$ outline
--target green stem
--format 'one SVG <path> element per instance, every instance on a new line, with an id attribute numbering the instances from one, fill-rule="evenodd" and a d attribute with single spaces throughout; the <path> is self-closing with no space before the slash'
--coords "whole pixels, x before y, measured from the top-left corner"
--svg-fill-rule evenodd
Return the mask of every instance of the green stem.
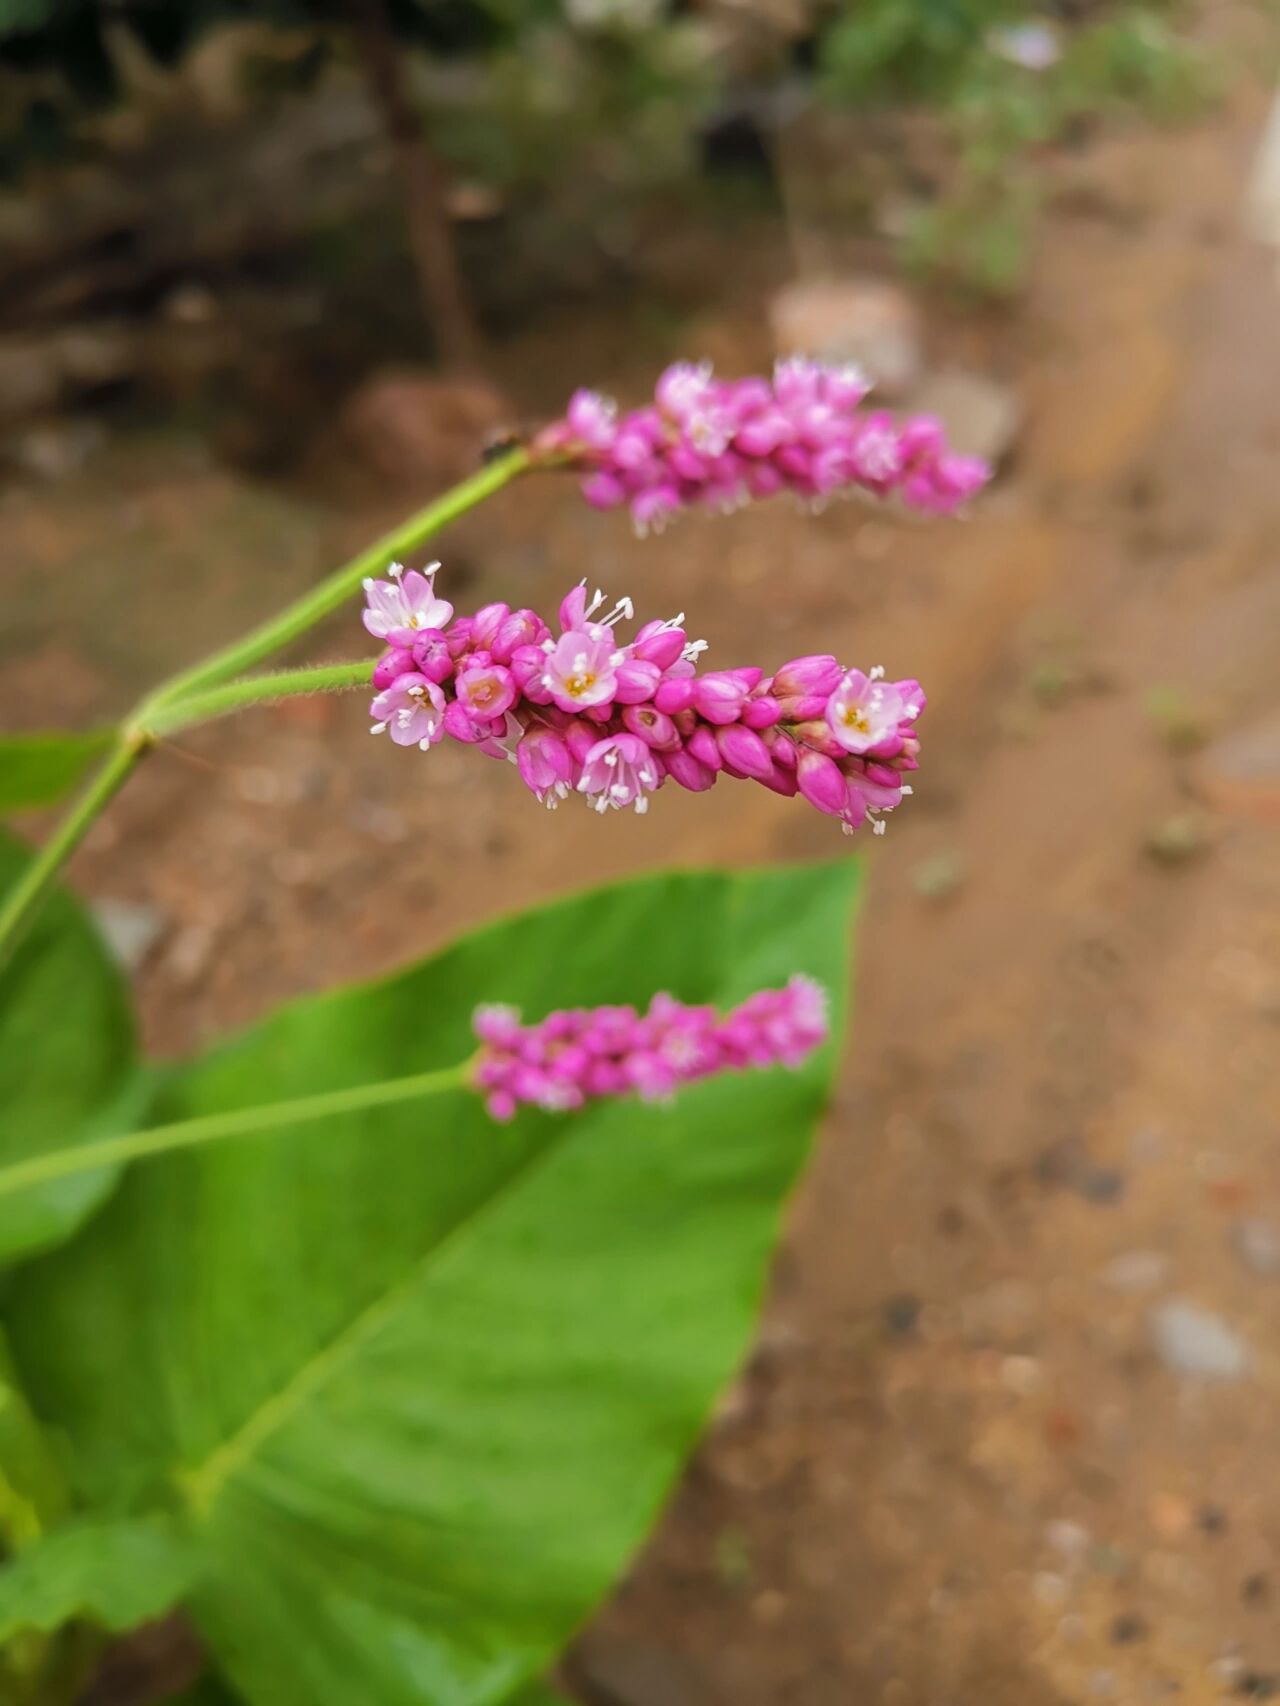
<path id="1" fill-rule="evenodd" d="M 264 699 L 356 685 L 352 665 L 312 671 L 304 685 L 295 671 L 280 676 L 269 689 L 270 676 L 253 683 L 231 680 L 294 640 L 340 606 L 369 575 L 375 574 L 502 488 L 530 466 L 529 452 L 518 448 L 492 462 L 427 506 L 331 575 L 303 597 L 237 641 L 176 676 L 147 696 L 125 723 L 117 747 L 0 906 L 0 967 L 11 953 L 23 926 L 95 819 L 120 787 L 157 736 Z M 230 681 L 233 687 L 225 699 L 202 691 Z"/>
<path id="2" fill-rule="evenodd" d="M 469 1059 L 455 1065 L 415 1075 L 189 1119 L 83 1144 L 77 1147 L 35 1155 L 0 1169 L 0 1198 L 86 1172 L 233 1138 L 252 1136 L 288 1126 L 381 1107 L 466 1087 L 471 1064 Z"/>
<path id="3" fill-rule="evenodd" d="M 45 895 L 64 864 L 80 844 L 97 816 L 123 785 L 151 743 L 148 734 L 135 730 L 125 734 L 55 829 L 49 840 L 31 861 L 0 907 L 0 966 L 13 951 L 26 921 Z"/>
<path id="4" fill-rule="evenodd" d="M 160 686 L 139 711 L 139 721 L 147 722 L 153 707 L 191 696 L 200 689 L 238 676 L 293 641 L 339 607 L 361 586 L 362 580 L 385 569 L 388 563 L 415 550 L 430 537 L 509 483 L 529 466 L 528 452 L 520 448 L 496 460 L 434 501 L 331 575 L 304 596 L 237 641 Z"/>
<path id="5" fill-rule="evenodd" d="M 154 739 L 255 705 L 293 697 L 370 686 L 375 659 L 366 659 L 353 662 L 316 666 L 252 676 L 155 706 L 146 716 L 145 732 Z"/>

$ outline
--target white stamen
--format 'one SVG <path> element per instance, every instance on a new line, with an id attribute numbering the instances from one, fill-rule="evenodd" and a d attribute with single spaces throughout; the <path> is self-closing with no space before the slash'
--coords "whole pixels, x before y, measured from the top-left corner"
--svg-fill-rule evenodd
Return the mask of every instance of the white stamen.
<path id="1" fill-rule="evenodd" d="M 386 721 L 382 721 L 373 724 L 370 729 L 370 733 L 376 735 L 386 731 L 388 725 Z"/>
<path id="2" fill-rule="evenodd" d="M 869 680 L 876 681 L 884 678 L 886 673 L 884 666 L 876 665 L 869 672 Z"/>

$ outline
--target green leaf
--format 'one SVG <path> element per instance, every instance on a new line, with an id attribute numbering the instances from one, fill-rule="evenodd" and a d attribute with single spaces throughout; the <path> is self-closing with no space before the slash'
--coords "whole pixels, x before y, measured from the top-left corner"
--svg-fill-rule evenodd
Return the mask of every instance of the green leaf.
<path id="1" fill-rule="evenodd" d="M 34 1543 L 51 1523 L 62 1516 L 65 1505 L 65 1485 L 49 1444 L 35 1418 L 13 1367 L 7 1340 L 0 1333 L 0 1553 L 10 1555 Z"/>
<path id="2" fill-rule="evenodd" d="M 189 1587 L 195 1562 L 194 1551 L 173 1526 L 159 1520 L 86 1521 L 65 1526 L 0 1568 L 0 1643 L 28 1629 L 50 1634 L 72 1620 L 87 1620 L 111 1632 L 126 1630 L 170 1611 Z"/>
<path id="3" fill-rule="evenodd" d="M 115 737 L 114 729 L 107 728 L 80 733 L 43 733 L 0 737 L 0 813 L 8 813 L 51 804 L 70 791 L 83 776 L 94 760 L 105 752 Z"/>
<path id="4" fill-rule="evenodd" d="M 828 1089 L 832 1048 L 800 1070 L 729 1075 L 692 1087 L 667 1108 L 620 1100 L 568 1118 L 530 1113 L 497 1128 L 466 1091 L 315 1123 L 247 1143 L 223 1143 L 140 1163 L 77 1240 L 15 1274 L 6 1306 L 17 1358 L 39 1414 L 66 1431 L 80 1491 L 108 1510 L 139 1510 L 182 1496 L 201 1571 L 190 1606 L 221 1669 L 253 1706 L 495 1706 L 546 1665 L 612 1582 L 652 1522 L 714 1399 L 748 1344 L 780 1212 Z M 657 989 L 724 1006 L 802 970 L 832 989 L 839 1027 L 856 868 L 847 862 L 775 871 L 663 875 L 566 901 L 481 931 L 387 982 L 298 1003 L 171 1077 L 155 1116 L 175 1120 L 427 1070 L 465 1057 L 476 1002 L 511 999 L 533 1016 L 563 1005 L 647 999 Z"/>
<path id="5" fill-rule="evenodd" d="M 137 1071 L 133 1024 L 127 988 L 118 969 L 84 912 L 67 892 L 55 892 L 49 898 L 8 961 L 0 965 L 0 1168 L 62 1146 L 83 1130 L 100 1136 L 113 1122 L 136 1114 L 143 1087 Z M 119 1169 L 106 1167 L 0 1198 L 0 1262 L 13 1260 L 60 1241 L 96 1207 L 111 1188 Z M 29 855 L 18 843 L 0 834 L 0 894 L 15 881 Z"/>

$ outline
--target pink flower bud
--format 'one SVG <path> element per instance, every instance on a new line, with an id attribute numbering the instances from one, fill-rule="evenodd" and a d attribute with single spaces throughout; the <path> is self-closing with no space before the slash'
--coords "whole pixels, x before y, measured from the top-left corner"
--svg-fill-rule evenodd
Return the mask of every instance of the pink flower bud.
<path id="1" fill-rule="evenodd" d="M 597 743 L 600 737 L 598 729 L 581 719 L 574 719 L 568 723 L 563 731 L 563 737 L 576 765 L 581 766 L 587 755 Z"/>
<path id="2" fill-rule="evenodd" d="M 799 791 L 794 771 L 774 763 L 770 776 L 757 778 L 761 783 L 772 791 L 784 797 L 792 797 Z"/>
<path id="3" fill-rule="evenodd" d="M 455 661 L 445 634 L 438 630 L 426 630 L 415 643 L 413 650 L 414 666 L 425 676 L 438 684 L 445 682 L 454 673 Z"/>
<path id="4" fill-rule="evenodd" d="M 705 726 L 700 726 L 691 734 L 686 742 L 686 750 L 701 764 L 710 770 L 718 772 L 722 768 L 723 758 L 713 730 Z"/>
<path id="5" fill-rule="evenodd" d="M 623 705 L 639 704 L 651 699 L 661 682 L 661 672 L 657 664 L 629 657 L 616 667 L 614 700 Z"/>
<path id="6" fill-rule="evenodd" d="M 617 507 L 626 501 L 626 487 L 615 475 L 601 470 L 582 482 L 582 493 L 588 504 L 597 509 L 605 510 Z"/>
<path id="7" fill-rule="evenodd" d="M 834 758 L 844 757 L 845 750 L 835 738 L 829 725 L 825 720 L 814 719 L 801 722 L 793 725 L 791 732 L 799 746 L 811 748 Z"/>
<path id="8" fill-rule="evenodd" d="M 522 697 L 539 706 L 551 704 L 551 691 L 545 684 L 546 654 L 540 645 L 521 646 L 512 656 L 509 667 L 513 678 Z"/>
<path id="9" fill-rule="evenodd" d="M 670 750 L 680 746 L 680 737 L 673 721 L 650 704 L 626 705 L 622 713 L 622 720 L 625 727 L 656 750 Z"/>
<path id="10" fill-rule="evenodd" d="M 489 648 L 494 661 L 503 664 L 509 664 L 516 650 L 529 645 L 538 645 L 549 635 L 546 626 L 533 610 L 521 609 L 511 613 L 499 627 Z"/>
<path id="11" fill-rule="evenodd" d="M 687 637 L 684 630 L 670 627 L 663 622 L 653 622 L 642 628 L 630 649 L 632 657 L 656 665 L 660 671 L 664 671 L 676 663 L 682 656 Z"/>
<path id="12" fill-rule="evenodd" d="M 375 689 L 379 691 L 389 688 L 397 678 L 414 670 L 415 666 L 412 651 L 397 647 L 389 650 L 378 660 L 373 669 L 372 682 Z"/>
<path id="13" fill-rule="evenodd" d="M 670 678 L 663 681 L 654 694 L 654 705 L 666 714 L 674 716 L 688 709 L 694 704 L 696 683 L 694 677 Z"/>
<path id="14" fill-rule="evenodd" d="M 481 724 L 474 721 L 460 700 L 451 700 L 444 711 L 443 728 L 445 733 L 464 744 L 474 745 L 490 737 L 490 729 L 488 723 Z"/>
<path id="15" fill-rule="evenodd" d="M 798 760 L 798 749 L 791 737 L 775 729 L 764 737 L 775 763 L 785 768 L 794 770 Z"/>
<path id="16" fill-rule="evenodd" d="M 678 785 L 692 792 L 705 791 L 713 786 L 717 779 L 715 771 L 702 764 L 686 749 L 678 749 L 664 754 L 662 761 L 667 772 Z"/>
<path id="17" fill-rule="evenodd" d="M 769 750 L 759 735 L 742 724 L 738 723 L 719 728 L 715 738 L 725 764 L 735 771 L 758 780 L 764 780 L 772 776 L 774 765 Z"/>
<path id="18" fill-rule="evenodd" d="M 732 672 L 720 671 L 707 673 L 695 679 L 692 703 L 698 712 L 710 722 L 726 725 L 737 721 L 750 690 Z"/>
<path id="19" fill-rule="evenodd" d="M 781 716 L 781 709 L 776 699 L 769 695 L 762 695 L 748 700 L 743 709 L 741 722 L 751 729 L 758 730 L 766 729 L 777 723 Z"/>
<path id="20" fill-rule="evenodd" d="M 830 654 L 812 654 L 793 659 L 781 666 L 772 679 L 771 692 L 780 699 L 814 696 L 821 696 L 824 703 L 839 683 L 844 673 L 839 661 Z"/>
<path id="21" fill-rule="evenodd" d="M 825 814 L 839 817 L 845 812 L 847 800 L 847 780 L 835 760 L 809 748 L 801 748 L 794 775 L 800 792 L 809 803 Z"/>
<path id="22" fill-rule="evenodd" d="M 499 629 L 510 613 L 509 606 L 505 603 L 494 603 L 481 608 L 472 618 L 472 644 L 475 649 L 489 650 Z"/>

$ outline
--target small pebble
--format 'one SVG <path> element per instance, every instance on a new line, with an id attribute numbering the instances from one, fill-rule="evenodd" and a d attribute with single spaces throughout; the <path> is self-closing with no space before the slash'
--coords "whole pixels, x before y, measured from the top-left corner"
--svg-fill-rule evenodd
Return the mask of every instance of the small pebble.
<path id="1" fill-rule="evenodd" d="M 1070 1590 L 1068 1582 L 1062 1575 L 1049 1571 L 1037 1571 L 1032 1578 L 1032 1591 L 1036 1602 L 1047 1608 L 1056 1609 L 1064 1605 L 1068 1599 Z"/>
<path id="2" fill-rule="evenodd" d="M 1236 1695 L 1242 1698 L 1257 1700 L 1272 1700 L 1280 1697 L 1280 1673 L 1246 1670 L 1238 1678 L 1235 1688 Z"/>
<path id="3" fill-rule="evenodd" d="M 1246 1267 L 1258 1277 L 1270 1279 L 1280 1277 L 1280 1225 L 1263 1218 L 1250 1216 L 1237 1220 L 1232 1226 L 1232 1243 L 1237 1254 Z"/>
<path id="4" fill-rule="evenodd" d="M 1241 1339 L 1220 1316 L 1182 1299 L 1171 1299 L 1152 1310 L 1150 1322 L 1155 1349 L 1167 1368 L 1176 1373 L 1206 1380 L 1227 1381 L 1239 1379 L 1247 1373 L 1251 1365 L 1250 1352 Z"/>
<path id="5" fill-rule="evenodd" d="M 1209 1503 L 1200 1506 L 1196 1513 L 1196 1523 L 1204 1534 L 1216 1537 L 1225 1533 L 1230 1525 L 1226 1511 L 1220 1506 Z"/>
<path id="6" fill-rule="evenodd" d="M 167 928 L 167 921 L 163 913 L 151 905 L 104 898 L 93 904 L 92 911 L 100 931 L 118 964 L 126 973 L 137 970 Z"/>
<path id="7" fill-rule="evenodd" d="M 906 1293 L 892 1296 L 884 1300 L 881 1307 L 882 1320 L 888 1333 L 894 1337 L 905 1338 L 913 1336 L 918 1326 L 922 1306 L 919 1298 L 912 1294 Z"/>
<path id="8" fill-rule="evenodd" d="M 1145 838 L 1144 847 L 1147 854 L 1155 863 L 1168 867 L 1175 867 L 1195 859 L 1208 848 L 1208 840 L 1204 829 L 1196 818 L 1188 814 L 1174 814 L 1152 827 Z"/>
<path id="9" fill-rule="evenodd" d="M 1191 1528 L 1192 1514 L 1185 1500 L 1170 1492 L 1157 1492 L 1148 1501 L 1148 1514 L 1152 1527 L 1161 1538 L 1170 1542 L 1182 1539 Z"/>
<path id="10" fill-rule="evenodd" d="M 1100 1271 L 1103 1284 L 1116 1291 L 1130 1294 L 1159 1290 L 1167 1280 L 1170 1264 L 1168 1256 L 1162 1252 L 1150 1249 L 1136 1249 L 1116 1256 Z"/>
<path id="11" fill-rule="evenodd" d="M 1117 1644 L 1129 1644 L 1144 1639 L 1149 1632 L 1146 1620 L 1137 1613 L 1123 1613 L 1113 1620 L 1110 1631 L 1111 1640 Z"/>
<path id="12" fill-rule="evenodd" d="M 1117 1169 L 1089 1165 L 1082 1168 L 1073 1180 L 1076 1191 L 1086 1200 L 1099 1204 L 1110 1204 L 1119 1201 L 1123 1196 L 1126 1182 L 1123 1174 Z"/>
<path id="13" fill-rule="evenodd" d="M 1091 1537 L 1087 1529 L 1077 1523 L 1065 1518 L 1051 1520 L 1045 1527 L 1045 1539 L 1050 1548 L 1069 1561 L 1078 1562 L 1083 1558 L 1091 1543 Z"/>

